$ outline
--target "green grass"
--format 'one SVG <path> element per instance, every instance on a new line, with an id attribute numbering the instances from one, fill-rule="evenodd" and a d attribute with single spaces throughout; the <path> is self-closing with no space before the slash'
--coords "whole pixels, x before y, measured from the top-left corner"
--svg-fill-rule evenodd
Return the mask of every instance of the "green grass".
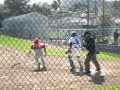
<path id="1" fill-rule="evenodd" d="M 112 60 L 116 60 L 114 61 L 119 60 L 120 60 L 120 54 L 111 53 L 101 52 L 99 53 L 101 54 L 97 54 L 97 59 Z M 84 53 L 83 51 L 82 55 L 85 59 L 87 53 L 85 51 Z"/>
<path id="2" fill-rule="evenodd" d="M 32 41 L 28 40 L 21 39 L 7 36 L 1 35 L 0 38 L 0 45 L 1 45 L 5 47 L 14 49 L 24 52 L 28 52 L 30 49 L 30 47 L 32 43 Z M 50 55 L 54 55 L 61 56 L 65 55 L 64 51 L 62 50 L 56 49 L 50 48 L 52 49 L 47 49 L 47 54 Z"/>
<path id="3" fill-rule="evenodd" d="M 108 60 L 106 59 L 113 60 L 120 60 L 120 54 L 110 53 L 102 52 L 96 56 L 98 57 L 96 58 L 101 59 L 105 59 Z"/>
<path id="4" fill-rule="evenodd" d="M 19 50 L 25 52 L 27 52 L 30 47 L 31 43 L 31 41 L 17 38 L 6 36 L 1 35 L 0 38 L 0 43 L 2 46 L 10 48 Z"/>
<path id="5" fill-rule="evenodd" d="M 1 35 L 0 36 L 0 45 L 1 45 L 5 47 L 14 49 L 24 52 L 28 52 L 32 43 L 30 40 L 26 40 L 12 37 Z M 120 54 L 106 53 L 102 52 L 96 56 L 98 57 L 96 58 L 100 59 L 115 60 L 120 60 Z M 47 49 L 47 53 L 48 55 L 61 56 L 66 56 L 65 53 L 65 51 L 64 50 L 56 49 L 58 48 L 54 49 L 52 47 L 49 49 Z M 82 55 L 85 59 L 86 55 L 86 52 L 82 52 Z"/>
<path id="6" fill-rule="evenodd" d="M 92 88 L 86 89 L 82 89 L 85 90 L 120 90 L 120 85 L 116 85 L 118 86 L 103 86 Z M 75 90 L 77 90 L 76 88 Z M 78 90 L 79 90 L 79 89 L 78 88 Z"/>

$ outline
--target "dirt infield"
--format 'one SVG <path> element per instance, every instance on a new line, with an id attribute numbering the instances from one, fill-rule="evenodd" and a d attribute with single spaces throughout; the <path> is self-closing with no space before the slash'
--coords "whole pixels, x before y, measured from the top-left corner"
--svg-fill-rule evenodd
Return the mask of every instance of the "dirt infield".
<path id="1" fill-rule="evenodd" d="M 34 63 L 31 63 L 35 60 L 34 59 L 33 57 L 28 58 L 25 54 L 15 50 L 5 48 L 1 46 L 0 47 L 0 86 L 0 90 L 75 90 L 75 88 L 80 89 L 78 90 L 83 90 L 83 88 L 85 88 L 97 86 L 107 86 L 120 84 L 120 75 L 119 77 L 120 72 L 119 67 L 120 69 L 120 62 L 116 61 L 105 60 L 101 60 L 99 61 L 102 69 L 102 74 L 100 75 L 93 74 L 92 76 L 81 76 L 77 73 L 75 74 L 71 74 L 69 71 L 68 66 L 68 62 L 66 57 L 47 56 L 45 58 L 46 63 L 47 67 L 47 71 L 36 72 L 33 70 L 37 68 L 36 67 Z M 94 67 L 92 64 L 92 71 L 94 74 Z M 77 68 L 79 68 L 78 66 Z"/>

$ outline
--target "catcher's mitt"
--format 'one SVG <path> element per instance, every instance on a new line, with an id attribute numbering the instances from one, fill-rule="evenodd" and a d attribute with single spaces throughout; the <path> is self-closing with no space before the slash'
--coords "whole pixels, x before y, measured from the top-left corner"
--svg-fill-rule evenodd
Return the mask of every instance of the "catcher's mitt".
<path id="1" fill-rule="evenodd" d="M 69 49 L 64 53 L 66 54 L 71 53 L 71 50 Z"/>

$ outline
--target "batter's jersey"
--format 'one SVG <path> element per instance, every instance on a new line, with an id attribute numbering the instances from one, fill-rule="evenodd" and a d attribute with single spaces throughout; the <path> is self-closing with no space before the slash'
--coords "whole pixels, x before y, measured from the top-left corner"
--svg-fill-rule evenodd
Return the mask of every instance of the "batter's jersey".
<path id="1" fill-rule="evenodd" d="M 73 36 L 75 37 L 70 37 L 69 41 L 68 39 L 68 44 L 72 43 L 72 48 L 80 48 L 81 46 L 80 38 L 77 36 Z"/>

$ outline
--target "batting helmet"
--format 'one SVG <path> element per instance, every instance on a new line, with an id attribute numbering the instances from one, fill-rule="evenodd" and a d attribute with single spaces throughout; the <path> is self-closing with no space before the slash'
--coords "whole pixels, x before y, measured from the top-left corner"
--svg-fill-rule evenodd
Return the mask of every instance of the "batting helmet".
<path id="1" fill-rule="evenodd" d="M 35 38 L 34 41 L 35 44 L 38 44 L 40 42 L 38 38 Z"/>

